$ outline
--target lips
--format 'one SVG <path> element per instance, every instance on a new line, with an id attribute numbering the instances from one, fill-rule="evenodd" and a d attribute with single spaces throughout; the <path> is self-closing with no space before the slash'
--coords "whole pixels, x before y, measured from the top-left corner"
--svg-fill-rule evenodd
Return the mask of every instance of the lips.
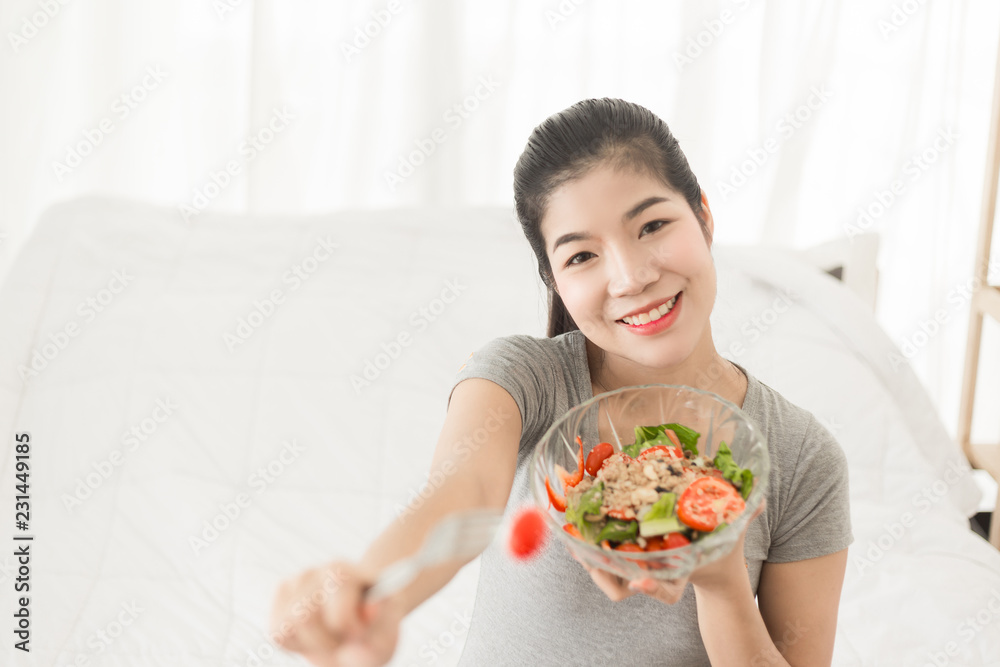
<path id="1" fill-rule="evenodd" d="M 631 326 L 641 326 L 658 320 L 670 313 L 675 306 L 680 292 L 669 299 L 658 303 L 651 304 L 644 309 L 638 310 L 616 321 Z"/>

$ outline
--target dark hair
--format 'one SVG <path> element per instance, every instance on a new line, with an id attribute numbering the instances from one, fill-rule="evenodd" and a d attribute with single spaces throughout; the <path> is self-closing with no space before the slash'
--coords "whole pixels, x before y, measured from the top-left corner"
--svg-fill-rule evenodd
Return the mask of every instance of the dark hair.
<path id="1" fill-rule="evenodd" d="M 582 177 L 596 166 L 605 164 L 617 169 L 627 168 L 648 173 L 684 197 L 699 221 L 707 240 L 709 236 L 701 204 L 701 188 L 675 138 L 664 121 L 644 107 L 618 98 L 585 99 L 548 118 L 534 129 L 514 169 L 514 188 L 516 212 L 524 233 L 537 258 L 540 277 L 548 290 L 548 338 L 579 329 L 554 288 L 555 284 L 540 227 L 549 198 L 557 188 L 570 181 Z"/>

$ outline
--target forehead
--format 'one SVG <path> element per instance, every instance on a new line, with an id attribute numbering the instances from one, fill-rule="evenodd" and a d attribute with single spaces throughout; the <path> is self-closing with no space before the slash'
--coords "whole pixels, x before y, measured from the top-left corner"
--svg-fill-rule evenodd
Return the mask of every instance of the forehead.
<path id="1" fill-rule="evenodd" d="M 566 182 L 554 190 L 549 197 L 540 227 L 547 248 L 551 250 L 552 240 L 562 233 L 598 229 L 605 225 L 619 225 L 623 217 L 639 203 L 651 197 L 662 197 L 674 202 L 683 201 L 683 197 L 660 180 L 641 170 L 631 169 L 618 169 L 602 165 L 591 170 L 582 176 Z"/>

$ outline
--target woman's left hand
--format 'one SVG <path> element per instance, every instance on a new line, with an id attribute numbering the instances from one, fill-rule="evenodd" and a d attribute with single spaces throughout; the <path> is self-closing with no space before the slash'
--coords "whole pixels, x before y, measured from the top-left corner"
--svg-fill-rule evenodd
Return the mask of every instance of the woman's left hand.
<path id="1" fill-rule="evenodd" d="M 765 510 L 766 502 L 762 502 L 749 521 L 731 551 L 725 556 L 695 570 L 686 577 L 675 580 L 662 580 L 650 578 L 627 580 L 604 570 L 592 567 L 578 560 L 588 572 L 595 583 L 612 601 L 618 601 L 639 593 L 643 593 L 660 601 L 671 605 L 680 600 L 686 587 L 689 582 L 696 587 L 709 588 L 726 588 L 734 577 L 746 576 L 746 562 L 743 555 L 746 532 L 750 524 Z"/>

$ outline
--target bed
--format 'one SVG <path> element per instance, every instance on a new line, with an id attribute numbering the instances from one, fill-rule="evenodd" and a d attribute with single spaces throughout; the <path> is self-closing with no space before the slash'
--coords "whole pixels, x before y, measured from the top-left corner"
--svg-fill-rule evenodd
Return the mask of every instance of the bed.
<path id="1" fill-rule="evenodd" d="M 355 558 L 422 484 L 444 416 L 449 383 L 470 352 L 495 336 L 522 333 L 544 336 L 545 304 L 530 251 L 509 209 L 346 211 L 327 215 L 251 217 L 204 212 L 187 223 L 176 209 L 117 199 L 85 198 L 57 204 L 43 215 L 0 291 L 0 503 L 8 520 L 0 564 L 0 614 L 10 620 L 20 605 L 11 592 L 19 571 L 13 549 L 30 543 L 30 654 L 15 649 L 9 631 L 0 654 L 8 665 L 301 665 L 305 662 L 272 646 L 266 627 L 275 585 L 285 576 L 336 557 Z M 720 291 L 712 323 L 718 349 L 821 419 L 842 444 L 849 460 L 854 533 L 840 612 L 835 665 L 1000 665 L 1000 553 L 968 528 L 980 494 L 921 385 L 870 314 L 871 291 L 852 289 L 817 267 L 813 257 L 781 248 L 715 246 Z M 459 657 L 476 591 L 476 561 L 406 620 L 393 665 L 454 665 Z M 19 435 L 28 433 L 30 520 L 24 531 L 13 524 Z"/>

